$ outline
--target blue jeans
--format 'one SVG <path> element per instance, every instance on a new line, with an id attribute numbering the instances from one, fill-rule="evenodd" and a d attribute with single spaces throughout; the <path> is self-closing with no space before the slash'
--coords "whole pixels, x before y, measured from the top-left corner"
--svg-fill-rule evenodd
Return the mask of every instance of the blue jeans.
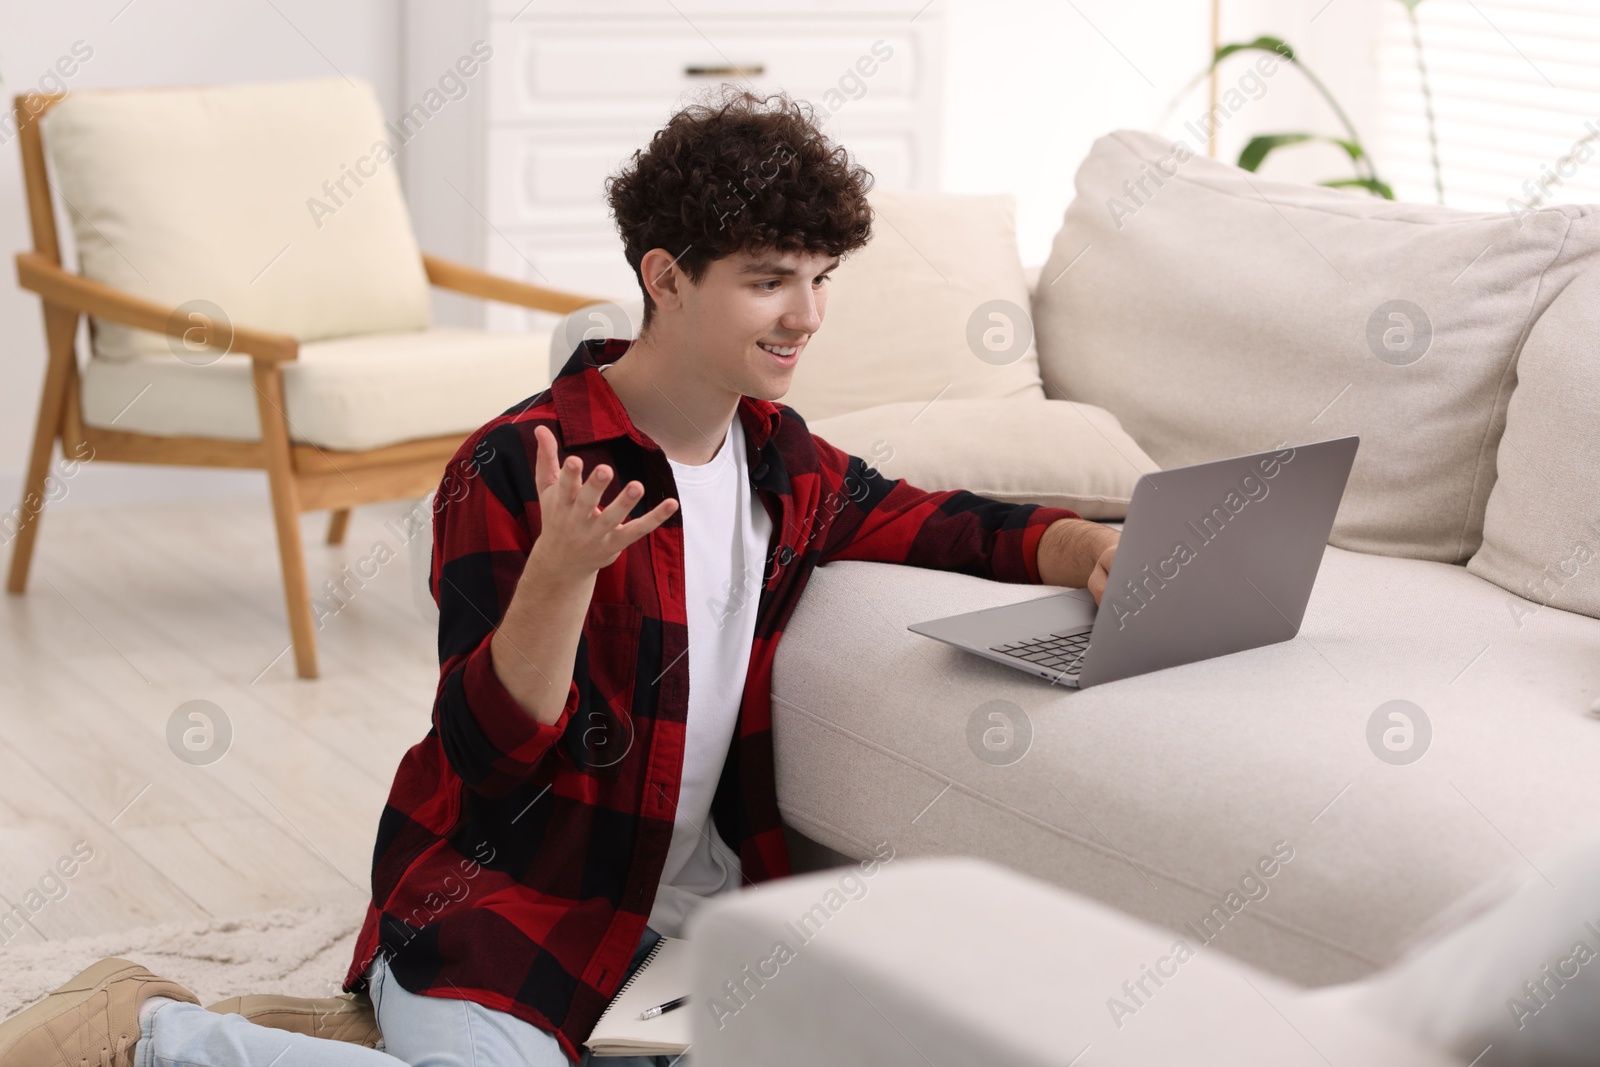
<path id="1" fill-rule="evenodd" d="M 407 990 L 394 979 L 380 951 L 366 972 L 382 1038 L 377 1050 L 350 1043 L 318 1039 L 252 1023 L 237 1014 L 220 1015 L 197 1005 L 174 1001 L 160 1005 L 148 1015 L 135 1050 L 134 1067 L 572 1067 L 552 1035 L 515 1016 L 468 1001 L 418 995 Z M 691 1067 L 688 1057 L 595 1057 L 585 1051 L 581 1067 Z M 647 926 L 628 971 L 630 977 L 660 935 Z"/>

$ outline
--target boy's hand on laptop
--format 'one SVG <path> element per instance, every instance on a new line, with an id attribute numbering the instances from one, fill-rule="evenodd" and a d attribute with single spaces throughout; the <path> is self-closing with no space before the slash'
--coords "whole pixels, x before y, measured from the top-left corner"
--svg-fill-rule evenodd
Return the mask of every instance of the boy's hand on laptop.
<path id="1" fill-rule="evenodd" d="M 1109 571 L 1115 556 L 1121 531 L 1107 530 L 1111 535 L 1111 541 L 1100 554 L 1086 584 L 1093 596 L 1097 605 L 1101 602 L 1109 577 Z"/>
<path id="2" fill-rule="evenodd" d="M 1120 532 L 1102 524 L 1082 519 L 1062 519 L 1049 525 L 1039 543 L 1036 560 L 1042 584 L 1088 589 L 1098 605 L 1104 593 L 1120 537 Z"/>

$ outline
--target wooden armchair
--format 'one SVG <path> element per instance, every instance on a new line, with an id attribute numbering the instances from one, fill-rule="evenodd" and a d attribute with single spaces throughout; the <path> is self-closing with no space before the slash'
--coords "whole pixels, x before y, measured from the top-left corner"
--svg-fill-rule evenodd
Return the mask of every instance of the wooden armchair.
<path id="1" fill-rule="evenodd" d="M 106 462 L 263 469 L 267 472 L 290 630 L 298 677 L 318 677 L 315 631 L 298 518 L 302 511 L 330 509 L 328 544 L 341 543 L 352 506 L 384 500 L 421 497 L 437 487 L 447 463 L 474 427 L 361 449 L 337 449 L 291 439 L 291 422 L 285 397 L 284 371 L 302 357 L 302 342 L 280 330 L 216 322 L 211 315 L 144 298 L 63 269 L 40 122 L 64 97 L 29 93 L 14 98 L 34 249 L 16 256 L 18 283 L 42 298 L 48 362 L 7 583 L 10 593 L 23 594 L 38 529 L 54 442 L 61 440 L 64 454 Z M 248 357 L 260 432 L 257 440 L 144 432 L 90 425 L 85 418 L 75 340 L 79 317 L 90 315 L 98 326 L 109 323 L 183 339 L 186 349 L 200 345 Z M 480 298 L 560 313 L 571 312 L 598 299 L 530 285 L 424 255 L 421 263 L 429 285 Z M 490 417 L 538 389 L 536 384 L 520 394 L 489 397 Z M 534 373 L 542 373 L 542 361 L 534 360 Z"/>

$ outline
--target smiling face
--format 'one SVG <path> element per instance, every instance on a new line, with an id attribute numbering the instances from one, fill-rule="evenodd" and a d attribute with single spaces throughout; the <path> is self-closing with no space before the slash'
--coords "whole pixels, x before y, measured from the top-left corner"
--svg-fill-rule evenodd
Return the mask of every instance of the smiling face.
<path id="1" fill-rule="evenodd" d="M 680 288 L 681 313 L 664 316 L 675 320 L 678 350 L 693 357 L 694 375 L 731 392 L 776 401 L 788 392 L 795 366 L 805 358 L 805 346 L 822 325 L 828 297 L 829 276 L 840 257 L 801 252 L 740 252 L 712 261 L 698 284 L 686 281 Z"/>

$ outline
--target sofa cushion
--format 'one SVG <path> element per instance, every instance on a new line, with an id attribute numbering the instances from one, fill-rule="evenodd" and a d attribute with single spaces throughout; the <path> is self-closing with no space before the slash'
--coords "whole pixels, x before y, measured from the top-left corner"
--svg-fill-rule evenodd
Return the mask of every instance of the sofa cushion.
<path id="1" fill-rule="evenodd" d="M 1075 194 L 1043 271 L 1033 307 L 1045 383 L 1051 394 L 1106 407 L 1163 468 L 1355 433 L 1362 441 L 1330 542 L 1348 549 L 1463 563 L 1478 549 L 1516 353 L 1528 328 L 1566 283 L 1600 252 L 1595 208 L 1565 205 L 1513 216 L 1386 201 L 1358 192 L 1268 181 L 1147 133 L 1120 131 L 1097 140 L 1077 173 Z"/>
<path id="2" fill-rule="evenodd" d="M 1600 1043 L 1600 982 L 1593 973 L 1600 963 L 1600 836 L 1590 834 L 1549 855 L 1535 854 L 1468 894 L 1436 919 L 1425 936 L 1395 965 L 1360 981 L 1316 991 L 1304 999 L 1330 1010 L 1365 1015 L 1432 1047 L 1447 1049 L 1469 1063 L 1492 1045 L 1496 1052 L 1485 1063 L 1576 1067 L 1594 1062 Z"/>
<path id="3" fill-rule="evenodd" d="M 1544 605 L 1600 617 L 1600 453 L 1600 272 L 1585 272 L 1561 293 L 1533 326 L 1517 365 L 1517 386 L 1511 397 L 1497 459 L 1498 476 L 1488 501 L 1482 546 L 1468 563 L 1468 569 L 1518 595 L 1504 598 L 1507 608 L 1520 624 Z"/>
<path id="4" fill-rule="evenodd" d="M 1019 255 L 1012 195 L 971 195 L 924 191 L 874 189 L 868 194 L 874 213 L 874 236 L 867 246 L 845 258 L 828 283 L 830 292 L 823 328 L 807 343 L 785 401 L 809 421 L 886 403 L 951 398 L 1043 398 L 1027 288 Z"/>
<path id="5" fill-rule="evenodd" d="M 495 333 L 459 328 L 437 328 L 407 333 L 379 334 L 304 344 L 298 360 L 283 365 L 284 396 L 291 441 L 342 450 L 358 450 L 451 433 L 465 434 L 547 387 L 545 358 L 549 339 L 543 333 Z M 192 365 L 168 353 L 118 361 L 91 359 L 81 374 L 84 420 L 92 426 L 153 434 L 260 440 L 259 416 L 249 357 L 227 354 L 206 365 Z"/>
<path id="6" fill-rule="evenodd" d="M 890 478 L 902 478 L 926 490 L 964 489 L 997 500 L 1069 508 L 1092 520 L 1123 518 L 1139 475 L 1159 469 L 1109 412 L 1091 405 L 1052 400 L 941 399 L 937 402 L 913 401 L 881 405 L 808 423 L 812 433 L 861 458 Z"/>
<path id="7" fill-rule="evenodd" d="M 690 919 L 689 958 L 692 1035 L 696 1067 L 862 1064 L 920 1067 L 930 1064 L 1004 1064 L 1010 1067 L 1054 1067 L 1081 1062 L 1099 1067 L 1183 1064 L 1187 1067 L 1323 1067 L 1333 1063 L 1379 1067 L 1444 1067 L 1457 1061 L 1404 1039 L 1357 1013 L 1316 1003 L 1304 993 L 1190 939 L 1181 939 L 1084 898 L 979 860 L 900 858 L 887 839 L 871 861 L 765 884 L 709 902 Z"/>
<path id="8" fill-rule="evenodd" d="M 71 224 L 83 275 L 141 298 L 172 307 L 204 300 L 234 323 L 288 334 L 302 340 L 424 328 L 431 322 L 428 286 L 393 162 L 387 161 L 392 138 L 370 85 L 338 77 L 292 82 L 209 87 L 75 92 L 49 111 L 43 124 L 46 144 Z M 170 352 L 166 337 L 96 320 L 94 354 L 116 360 Z"/>
<path id="9" fill-rule="evenodd" d="M 919 191 L 872 190 L 868 196 L 876 217 L 870 244 L 846 257 L 827 283 L 829 294 L 822 328 L 808 341 L 783 400 L 809 421 L 893 402 L 956 398 L 1043 398 L 1030 314 L 1028 288 L 1019 256 L 1014 223 L 1014 198 L 1009 195 L 967 195 Z M 554 331 L 564 351 L 552 351 L 552 360 L 563 365 L 584 336 L 634 336 L 643 312 L 642 297 L 572 312 Z"/>
<path id="10" fill-rule="evenodd" d="M 1073 692 L 905 630 L 910 623 L 1040 597 L 1053 589 L 990 582 L 959 573 L 844 561 L 817 570 L 785 630 L 772 680 L 778 794 L 785 821 L 807 836 L 857 859 L 886 839 L 904 856 L 960 853 L 999 862 L 1175 930 L 1202 925 L 1274 841 L 1295 850 L 1264 896 L 1223 917 L 1215 942 L 1225 953 L 1312 986 L 1357 977 L 1394 958 L 1406 937 L 1473 885 L 1593 824 L 1600 797 L 1593 755 L 1600 743 L 1600 719 L 1587 710 L 1600 693 L 1600 621 L 1548 608 L 1537 627 L 1517 628 L 1502 605 L 1506 592 L 1457 566 L 1328 548 L 1297 639 Z"/>

